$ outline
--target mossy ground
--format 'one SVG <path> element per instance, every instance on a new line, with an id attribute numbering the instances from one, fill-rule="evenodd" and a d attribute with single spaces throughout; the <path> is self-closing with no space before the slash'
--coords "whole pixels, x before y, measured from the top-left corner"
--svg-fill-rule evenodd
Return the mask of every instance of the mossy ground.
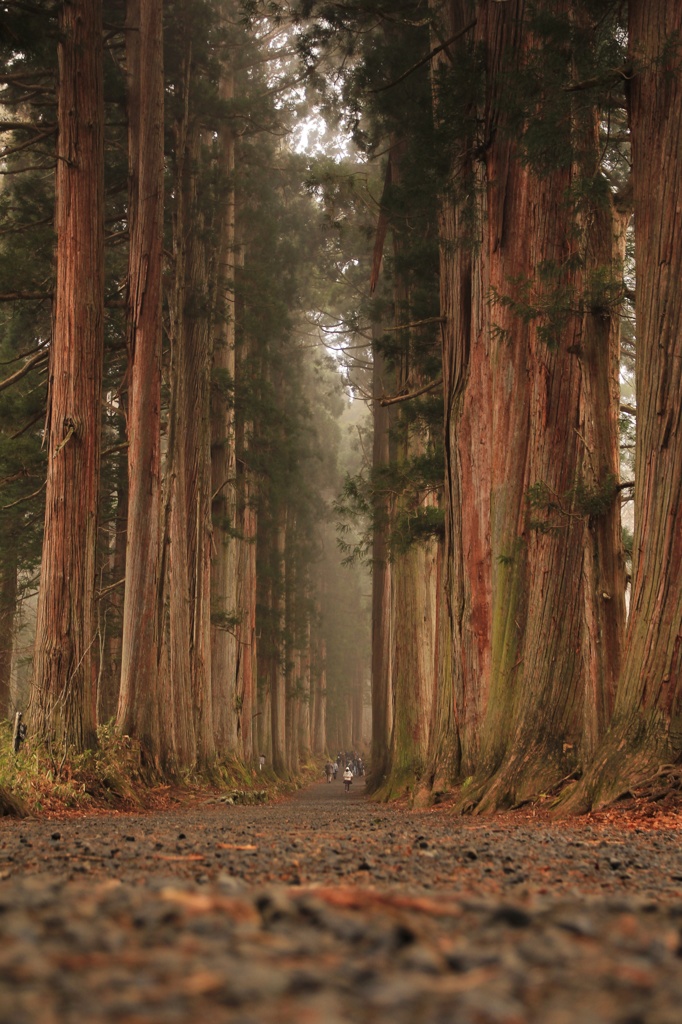
<path id="1" fill-rule="evenodd" d="M 223 758 L 201 770 L 183 771 L 163 776 L 143 766 L 139 746 L 129 737 L 117 736 L 110 725 L 101 726 L 98 731 L 99 747 L 79 754 L 62 753 L 59 757 L 24 745 L 16 755 L 12 748 L 12 730 L 9 722 L 0 722 L 0 815 L 44 815 L 112 809 L 123 810 L 151 810 L 190 802 L 199 796 L 214 795 L 219 798 L 237 792 L 242 794 L 259 793 L 259 801 L 275 799 L 322 775 L 322 758 L 303 764 L 296 778 L 283 780 L 267 767 L 262 770 L 235 758 Z"/>

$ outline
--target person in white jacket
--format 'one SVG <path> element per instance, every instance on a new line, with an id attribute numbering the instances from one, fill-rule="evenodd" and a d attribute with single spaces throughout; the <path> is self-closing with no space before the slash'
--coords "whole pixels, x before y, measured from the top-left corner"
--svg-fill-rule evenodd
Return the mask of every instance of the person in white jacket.
<path id="1" fill-rule="evenodd" d="M 343 776 L 345 791 L 349 792 L 353 779 L 353 773 L 350 765 L 347 765 L 344 771 Z"/>

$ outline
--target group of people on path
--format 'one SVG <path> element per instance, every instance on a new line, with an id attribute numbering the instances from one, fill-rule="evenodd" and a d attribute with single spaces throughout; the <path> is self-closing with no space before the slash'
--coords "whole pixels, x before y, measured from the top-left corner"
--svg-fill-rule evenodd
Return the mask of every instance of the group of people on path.
<path id="1" fill-rule="evenodd" d="M 338 772 L 343 768 L 342 775 L 345 791 L 348 792 L 355 776 L 364 776 L 365 772 L 365 765 L 363 759 L 359 754 L 355 753 L 340 752 L 337 756 L 336 761 L 329 760 L 325 765 L 325 775 L 328 783 L 336 779 Z"/>

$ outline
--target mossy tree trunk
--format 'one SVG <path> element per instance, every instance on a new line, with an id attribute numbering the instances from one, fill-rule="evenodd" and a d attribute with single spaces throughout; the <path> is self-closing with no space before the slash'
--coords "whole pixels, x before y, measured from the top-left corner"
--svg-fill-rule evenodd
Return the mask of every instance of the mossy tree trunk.
<path id="1" fill-rule="evenodd" d="M 487 240 L 489 287 L 496 298 L 492 375 L 493 437 L 506 439 L 492 451 L 491 548 L 493 579 L 492 677 L 479 772 L 488 777 L 478 810 L 488 810 L 522 801 L 549 789 L 586 761 L 605 728 L 611 708 L 622 635 L 624 578 L 620 568 L 619 511 L 617 501 L 617 309 L 603 314 L 604 297 L 591 294 L 597 280 L 613 281 L 622 268 L 614 266 L 612 202 L 607 188 L 592 188 L 587 217 L 580 218 L 580 191 L 585 181 L 600 185 L 595 110 L 588 108 L 589 124 L 575 137 L 560 140 L 568 157 L 544 167 L 528 166 L 499 116 L 497 89 L 509 83 L 510 59 L 523 61 L 537 51 L 538 40 L 523 22 L 523 5 L 509 4 L 481 23 L 493 76 L 487 115 L 496 133 L 487 155 L 488 199 Z M 564 125 L 576 124 L 576 108 L 566 93 Z M 552 13 L 568 18 L 574 11 L 568 2 Z"/>
<path id="2" fill-rule="evenodd" d="M 601 805 L 632 789 L 667 763 L 679 761 L 682 750 L 682 301 L 679 290 L 682 256 L 677 220 L 682 180 L 682 137 L 679 114 L 682 97 L 681 49 L 682 11 L 678 5 L 632 0 L 629 6 L 629 42 L 633 71 L 629 86 L 635 231 L 637 343 L 637 419 L 635 513 L 632 592 L 624 661 L 612 725 L 590 768 L 563 805 L 568 810 L 584 810 Z"/>

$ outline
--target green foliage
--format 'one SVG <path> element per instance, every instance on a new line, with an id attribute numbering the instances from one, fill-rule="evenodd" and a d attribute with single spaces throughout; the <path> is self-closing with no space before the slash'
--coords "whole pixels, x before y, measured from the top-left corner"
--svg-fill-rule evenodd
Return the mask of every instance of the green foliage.
<path id="1" fill-rule="evenodd" d="M 409 510 L 399 510 L 393 522 L 390 536 L 391 548 L 394 555 L 408 551 L 413 544 L 436 537 L 440 538 L 444 537 L 445 527 L 445 510 L 438 507 L 427 506 Z"/>
<path id="2" fill-rule="evenodd" d="M 98 748 L 78 755 L 64 754 L 60 760 L 25 746 L 15 755 L 12 748 L 12 729 L 8 722 L 0 728 L 0 785 L 18 797 L 29 810 L 35 812 L 55 811 L 64 808 L 83 808 L 113 804 L 131 807 L 139 805 L 139 782 L 142 777 L 139 750 L 129 737 L 117 737 L 110 725 L 99 726 L 98 735 Z"/>
<path id="3" fill-rule="evenodd" d="M 541 480 L 527 489 L 526 500 L 530 515 L 528 521 L 529 528 L 542 532 L 551 532 L 558 529 L 564 529 L 570 520 L 595 519 L 608 513 L 617 497 L 618 491 L 616 478 L 612 475 L 608 475 L 596 485 L 587 485 L 584 480 L 579 480 L 576 485 L 560 495 Z M 532 513 L 545 512 L 545 517 L 538 517 Z"/>
<path id="4" fill-rule="evenodd" d="M 217 628 L 231 632 L 242 622 L 242 615 L 234 613 L 211 611 L 211 624 Z"/>
<path id="5" fill-rule="evenodd" d="M 425 494 L 441 493 L 443 478 L 443 452 L 439 445 L 433 445 L 423 452 L 401 461 L 378 467 L 369 474 L 364 470 L 352 475 L 347 473 L 341 493 L 332 505 L 336 520 L 338 546 L 344 557 L 344 563 L 350 565 L 358 563 L 370 565 L 373 535 L 377 530 L 386 534 L 392 556 L 406 552 L 412 544 L 444 535 L 444 511 L 441 507 L 424 504 Z"/>

